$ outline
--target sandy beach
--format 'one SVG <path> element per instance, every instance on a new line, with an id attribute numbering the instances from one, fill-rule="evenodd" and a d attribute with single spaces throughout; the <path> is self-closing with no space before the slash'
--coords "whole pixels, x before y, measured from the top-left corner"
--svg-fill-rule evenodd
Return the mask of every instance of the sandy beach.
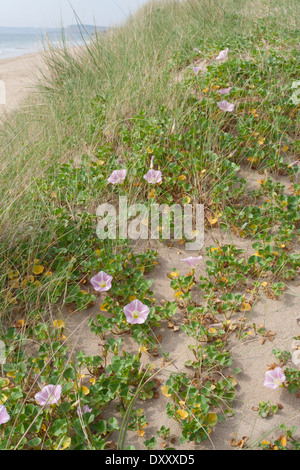
<path id="1" fill-rule="evenodd" d="M 6 112 L 9 112 L 21 104 L 27 93 L 31 91 L 37 76 L 38 70 L 41 66 L 43 62 L 42 53 L 33 53 L 31 54 L 26 54 L 23 56 L 15 58 L 8 58 L 0 61 L 0 81 L 5 82 L 6 96 L 6 104 L 0 104 L 0 117 Z"/>

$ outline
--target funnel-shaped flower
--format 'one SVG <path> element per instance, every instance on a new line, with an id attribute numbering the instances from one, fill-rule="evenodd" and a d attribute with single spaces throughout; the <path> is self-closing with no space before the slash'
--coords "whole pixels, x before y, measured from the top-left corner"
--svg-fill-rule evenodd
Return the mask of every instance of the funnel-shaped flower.
<path id="1" fill-rule="evenodd" d="M 111 175 L 108 179 L 108 183 L 109 182 L 112 184 L 122 184 L 125 179 L 127 172 L 126 168 L 121 170 L 114 170 Z"/>
<path id="2" fill-rule="evenodd" d="M 111 289 L 111 283 L 113 279 L 114 278 L 103 271 L 101 271 L 91 279 L 91 283 L 95 290 L 99 292 L 102 292 L 107 291 Z"/>
<path id="3" fill-rule="evenodd" d="M 276 369 L 269 370 L 265 373 L 265 377 L 264 386 L 269 388 L 274 389 L 278 388 L 285 380 L 286 378 L 281 368 L 279 367 L 274 368 Z"/>
<path id="4" fill-rule="evenodd" d="M 200 257 L 190 257 L 183 259 L 180 260 L 185 262 L 192 267 L 196 266 L 202 258 L 202 256 L 198 256 Z"/>
<path id="5" fill-rule="evenodd" d="M 45 386 L 42 390 L 35 395 L 35 398 L 39 405 L 44 406 L 44 405 L 48 405 L 57 404 L 59 400 L 61 395 L 62 389 L 61 385 L 57 384 L 59 385 L 49 385 Z"/>
<path id="6" fill-rule="evenodd" d="M 10 419 L 10 417 L 7 411 L 5 406 L 4 405 L 0 405 L 0 424 L 4 424 L 8 422 Z"/>
<path id="7" fill-rule="evenodd" d="M 135 299 L 129 304 L 124 307 L 123 310 L 125 314 L 128 323 L 135 324 L 142 324 L 146 321 L 150 311 L 149 307 L 141 302 L 137 299 Z"/>
<path id="8" fill-rule="evenodd" d="M 160 183 L 162 180 L 161 171 L 155 171 L 157 170 L 150 169 L 146 175 L 144 175 L 144 179 L 149 183 L 151 184 Z"/>
<path id="9" fill-rule="evenodd" d="M 193 72 L 197 75 L 201 70 L 201 67 L 193 66 L 195 67 L 192 67 Z"/>
<path id="10" fill-rule="evenodd" d="M 229 94 L 232 88 L 233 87 L 227 87 L 229 88 L 219 89 L 218 91 L 221 95 L 225 95 Z"/>
<path id="11" fill-rule="evenodd" d="M 90 406 L 86 405 L 85 406 L 84 405 L 82 409 L 79 405 L 78 407 L 77 410 L 77 414 L 80 418 L 84 413 L 90 413 L 93 411 L 88 407 Z"/>
<path id="12" fill-rule="evenodd" d="M 232 112 L 234 110 L 235 106 L 235 105 L 230 103 L 226 100 L 222 100 L 221 102 L 217 102 L 217 105 L 221 111 L 226 112 Z"/>
<path id="13" fill-rule="evenodd" d="M 216 58 L 216 60 L 223 60 L 227 59 L 229 50 L 229 48 L 224 49 L 226 50 L 222 50 Z"/>

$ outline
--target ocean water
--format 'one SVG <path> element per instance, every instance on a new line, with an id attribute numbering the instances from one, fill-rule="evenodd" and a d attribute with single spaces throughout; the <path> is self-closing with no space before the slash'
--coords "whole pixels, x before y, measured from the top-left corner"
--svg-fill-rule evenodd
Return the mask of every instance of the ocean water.
<path id="1" fill-rule="evenodd" d="M 28 53 L 38 52 L 43 50 L 43 41 L 45 42 L 46 36 L 50 41 L 51 43 L 58 47 L 61 43 L 61 31 L 57 30 L 45 31 L 33 28 L 0 28 L 0 60 L 8 58 L 18 57 Z M 89 37 L 87 33 L 83 32 L 82 36 L 78 33 L 65 31 L 67 45 L 83 45 L 84 40 L 88 41 Z"/>

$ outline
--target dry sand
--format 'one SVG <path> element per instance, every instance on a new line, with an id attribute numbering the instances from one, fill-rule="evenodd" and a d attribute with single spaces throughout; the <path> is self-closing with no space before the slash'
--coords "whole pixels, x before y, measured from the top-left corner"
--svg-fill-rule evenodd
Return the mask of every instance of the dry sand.
<path id="1" fill-rule="evenodd" d="M 27 54 L 21 57 L 4 59 L 0 61 L 0 80 L 5 83 L 6 93 L 6 105 L 0 103 L 0 120 L 5 112 L 9 112 L 22 104 L 22 102 L 28 93 L 33 90 L 33 86 L 37 77 L 37 72 L 43 63 L 42 53 L 34 53 L 32 54 Z"/>
<path id="2" fill-rule="evenodd" d="M 127 445 L 132 444 L 141 449 L 145 438 L 151 438 L 162 425 L 172 428 L 172 434 L 176 437 L 175 448 L 198 449 L 234 449 L 229 445 L 232 437 L 240 439 L 244 436 L 250 437 L 248 442 L 253 442 L 271 432 L 267 439 L 274 439 L 281 434 L 280 430 L 271 431 L 284 422 L 289 427 L 296 425 L 300 426 L 300 399 L 281 388 L 273 391 L 263 386 L 265 369 L 276 360 L 271 349 L 278 348 L 291 351 L 292 338 L 300 334 L 300 329 L 296 322 L 300 315 L 300 288 L 299 281 L 293 281 L 282 297 L 277 301 L 262 297 L 251 309 L 248 325 L 261 323 L 269 330 L 276 331 L 274 342 L 266 341 L 262 346 L 259 336 L 251 335 L 247 341 L 239 342 L 233 338 L 229 345 L 233 358 L 233 366 L 241 368 L 243 372 L 237 375 L 237 398 L 233 407 L 235 414 L 224 423 L 217 425 L 210 436 L 210 440 L 196 446 L 192 443 L 180 444 L 180 430 L 178 425 L 166 417 L 166 406 L 168 399 L 161 394 L 157 400 L 138 403 L 139 407 L 144 409 L 150 424 L 143 438 L 137 437 L 136 433 L 128 432 Z M 37 69 L 42 65 L 42 54 L 30 54 L 22 57 L 0 61 L 0 80 L 5 81 L 7 94 L 6 106 L 0 105 L 0 118 L 4 111 L 10 111 L 21 105 L 23 100 L 31 89 L 36 78 Z M 174 293 L 170 287 L 170 281 L 166 276 L 174 268 L 178 268 L 182 274 L 188 271 L 187 266 L 179 258 L 196 255 L 191 252 L 184 252 L 181 246 L 171 248 L 157 245 L 153 246 L 159 253 L 159 265 L 148 277 L 154 279 L 154 295 L 159 303 L 162 299 L 174 301 Z M 83 312 L 70 315 L 65 312 L 63 314 L 71 341 L 75 350 L 83 350 L 87 355 L 100 354 L 99 339 L 89 331 L 88 321 L 91 316 L 95 317 L 100 311 L 101 297 L 96 306 Z M 191 358 L 191 353 L 187 346 L 193 342 L 184 333 L 170 331 L 165 325 L 158 333 L 162 334 L 161 346 L 165 352 L 170 352 L 170 360 L 175 361 L 158 375 L 164 385 L 170 371 L 190 371 L 184 367 L 184 362 Z M 243 240 L 216 230 L 206 233 L 205 245 L 233 243 L 247 251 L 251 250 L 252 240 Z M 263 419 L 251 408 L 261 402 L 270 400 L 272 404 L 281 403 L 284 408 L 272 418 Z M 156 362 L 158 369 L 161 364 L 161 358 L 148 357 L 145 353 L 143 358 L 144 362 Z M 136 351 L 137 347 L 127 336 L 124 341 L 128 350 Z M 205 275 L 204 263 L 196 270 L 197 280 L 201 274 Z M 250 186 L 253 176 L 248 169 L 248 174 L 242 176 L 247 178 Z M 113 405 L 108 413 L 115 413 Z M 205 255 L 205 246 L 200 253 Z M 200 292 L 195 291 L 195 295 L 200 297 Z M 300 439 L 300 429 L 296 435 Z M 180 315 L 177 320 L 180 325 Z"/>

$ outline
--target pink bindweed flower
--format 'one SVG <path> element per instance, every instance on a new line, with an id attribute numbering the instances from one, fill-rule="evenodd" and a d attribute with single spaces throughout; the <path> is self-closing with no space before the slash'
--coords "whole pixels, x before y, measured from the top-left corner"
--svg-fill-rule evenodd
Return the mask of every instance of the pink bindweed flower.
<path id="1" fill-rule="evenodd" d="M 288 167 L 292 167 L 299 164 L 300 161 L 298 160 L 297 160 L 292 163 L 288 165 Z"/>
<path id="2" fill-rule="evenodd" d="M 157 170 L 150 169 L 146 175 L 144 175 L 144 179 L 149 183 L 151 184 L 160 183 L 162 180 L 161 171 L 155 171 Z"/>
<path id="3" fill-rule="evenodd" d="M 99 292 L 102 292 L 107 291 L 111 289 L 111 283 L 113 279 L 114 278 L 103 271 L 101 271 L 91 279 L 91 283 L 95 290 Z"/>
<path id="4" fill-rule="evenodd" d="M 216 58 L 216 60 L 223 60 L 227 59 L 229 50 L 229 48 L 224 49 L 226 50 L 222 50 Z"/>
<path id="5" fill-rule="evenodd" d="M 88 405 L 84 405 L 82 409 L 79 405 L 78 407 L 77 410 L 77 414 L 80 418 L 83 414 L 84 413 L 91 413 L 92 411 L 93 410 L 89 408 Z"/>
<path id="6" fill-rule="evenodd" d="M 156 157 L 152 156 L 151 159 L 150 165 L 150 169 L 154 168 L 153 167 L 154 158 Z"/>
<path id="7" fill-rule="evenodd" d="M 273 389 L 273 390 L 277 388 L 284 382 L 286 378 L 281 368 L 279 367 L 274 368 L 276 369 L 269 370 L 265 373 L 265 377 L 264 386 Z"/>
<path id="8" fill-rule="evenodd" d="M 225 100 L 220 101 L 222 102 L 217 102 L 217 105 L 221 111 L 226 112 L 232 112 L 234 110 L 235 106 L 236 105 L 232 104 Z"/>
<path id="9" fill-rule="evenodd" d="M 7 411 L 5 406 L 4 405 L 0 405 L 0 424 L 4 424 L 6 423 L 10 420 L 10 416 Z"/>
<path id="10" fill-rule="evenodd" d="M 201 53 L 201 52 L 198 48 L 194 48 L 193 51 L 198 52 L 200 55 Z"/>
<path id="11" fill-rule="evenodd" d="M 192 68 L 193 72 L 197 75 L 201 70 L 201 67 L 195 67 L 197 66 L 193 67 Z"/>
<path id="12" fill-rule="evenodd" d="M 225 95 L 229 94 L 232 88 L 233 87 L 229 87 L 227 88 L 226 88 L 218 90 L 218 91 L 221 95 Z"/>
<path id="13" fill-rule="evenodd" d="M 45 386 L 42 390 L 35 395 L 35 398 L 39 405 L 44 406 L 44 405 L 48 405 L 57 404 L 59 400 L 61 395 L 62 389 L 61 385 L 57 384 L 59 385 L 49 385 Z"/>
<path id="14" fill-rule="evenodd" d="M 137 299 L 135 299 L 129 304 L 124 307 L 123 310 L 125 314 L 127 322 L 131 324 L 142 324 L 146 321 L 150 311 L 149 307 L 141 302 Z"/>
<path id="15" fill-rule="evenodd" d="M 197 265 L 198 263 L 202 258 L 202 256 L 198 256 L 200 257 L 190 257 L 183 259 L 180 260 L 186 262 L 189 266 L 193 267 Z"/>
<path id="16" fill-rule="evenodd" d="M 110 176 L 107 181 L 111 183 L 112 184 L 122 184 L 125 179 L 127 172 L 126 168 L 121 170 L 114 170 Z"/>

